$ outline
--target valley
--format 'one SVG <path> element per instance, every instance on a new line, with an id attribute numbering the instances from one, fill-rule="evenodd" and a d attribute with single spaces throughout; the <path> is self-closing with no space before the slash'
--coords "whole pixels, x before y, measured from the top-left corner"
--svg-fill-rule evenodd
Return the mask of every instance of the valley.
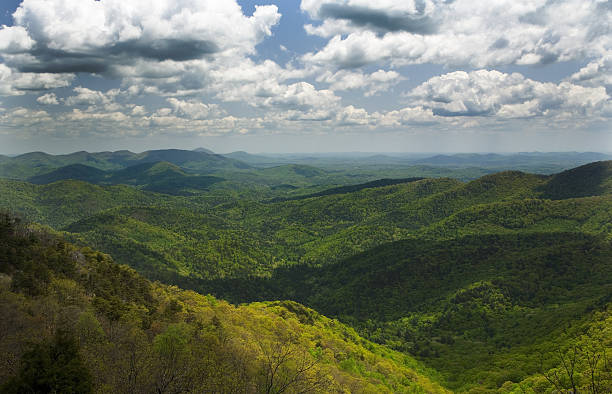
<path id="1" fill-rule="evenodd" d="M 240 353 L 245 373 L 240 379 L 247 392 L 261 384 L 261 357 L 291 332 L 291 351 L 309 353 L 286 368 L 287 376 L 300 370 L 299 362 L 317 362 L 300 378 L 326 385 L 322 392 L 470 392 L 513 393 L 570 390 L 572 384 L 588 392 L 606 392 L 612 385 L 609 357 L 612 342 L 610 312 L 612 288 L 612 160 L 601 153 L 556 153 L 501 155 L 368 156 L 360 155 L 253 155 L 243 152 L 221 155 L 200 148 L 194 151 L 164 150 L 136 154 L 128 151 L 93 153 L 82 152 L 57 156 L 35 153 L 0 160 L 0 208 L 6 212 L 2 247 L 6 257 L 16 249 L 20 259 L 3 259 L 3 306 L 13 311 L 34 307 L 47 296 L 56 304 L 57 320 L 72 303 L 61 298 L 62 286 L 77 289 L 80 298 L 74 316 L 92 313 L 112 344 L 111 326 L 139 326 L 139 335 L 157 338 L 165 332 L 191 332 L 203 324 L 207 340 L 224 347 L 219 323 L 231 334 L 232 352 Z M 30 262 L 32 253 L 47 262 L 44 285 L 15 279 L 37 270 Z M 122 280 L 112 275 L 126 275 L 141 289 L 138 295 L 121 295 Z M 190 339 L 185 363 L 213 354 L 197 353 L 204 342 Z M 155 341 L 142 342 L 151 371 L 161 367 L 154 355 Z M 102 293 L 82 273 L 115 283 Z M 94 345 L 88 344 L 83 363 L 102 362 Z M 91 377 L 97 387 L 119 376 L 117 371 Z M 563 364 L 573 353 L 575 376 L 563 371 Z M 17 228 L 30 228 L 40 240 L 28 241 Z M 79 252 L 86 258 L 75 267 L 69 255 Z M 12 214 L 30 224 L 12 226 Z M 11 312 L 19 322 L 31 319 L 21 312 Z M 234 364 L 224 364 L 224 371 L 237 371 Z M 118 307 L 121 316 L 111 316 Z M 264 329 L 264 338 L 254 338 Z M 72 265 L 68 273 L 62 264 Z"/>

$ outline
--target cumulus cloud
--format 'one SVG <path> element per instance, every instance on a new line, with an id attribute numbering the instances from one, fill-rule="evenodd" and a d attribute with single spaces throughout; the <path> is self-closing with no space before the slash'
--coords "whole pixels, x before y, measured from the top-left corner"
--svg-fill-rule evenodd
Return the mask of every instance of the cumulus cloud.
<path id="1" fill-rule="evenodd" d="M 305 30 L 328 41 L 318 50 L 292 59 L 284 66 L 257 56 L 256 45 L 271 34 L 280 17 L 277 6 L 257 6 L 251 16 L 245 16 L 236 1 L 190 0 L 160 1 L 24 0 L 14 15 L 15 26 L 0 27 L 0 96 L 19 95 L 38 90 L 36 102 L 42 105 L 64 104 L 48 112 L 23 108 L 3 108 L 0 127 L 35 127 L 39 124 L 69 134 L 104 133 L 108 135 L 153 135 L 163 133 L 213 135 L 254 131 L 287 132 L 350 130 L 405 130 L 417 128 L 491 127 L 496 124 L 530 122 L 579 124 L 612 116 L 611 95 L 612 10 L 606 2 L 595 0 L 453 0 L 379 0 L 301 0 L 301 9 L 314 20 Z M 480 70 L 451 72 L 431 78 L 402 95 L 403 109 L 394 97 L 386 98 L 372 107 L 389 106 L 372 113 L 367 99 L 362 109 L 349 101 L 356 95 L 370 97 L 385 92 L 393 94 L 406 69 L 399 66 L 426 63 L 469 66 Z M 585 58 L 587 65 L 559 83 L 543 83 L 514 74 L 484 69 L 506 64 L 540 64 Z M 121 89 L 95 90 L 85 77 L 78 80 L 82 87 L 73 85 L 77 72 L 93 73 L 119 81 Z M 65 99 L 65 91 L 56 94 L 44 90 L 74 86 Z M 223 108 L 241 108 L 234 101 L 250 108 L 228 114 Z M 281 46 L 285 58 L 295 53 Z M 150 102 L 145 96 L 157 96 Z"/>
<path id="2" fill-rule="evenodd" d="M 2 26 L 0 29 L 0 52 L 5 53 L 21 53 L 29 50 L 34 46 L 34 42 L 28 34 L 27 30 L 22 26 Z"/>
<path id="3" fill-rule="evenodd" d="M 5 112 L 0 115 L 0 125 L 7 127 L 27 130 L 29 128 L 33 128 L 50 124 L 53 119 L 45 110 L 37 110 L 21 107 L 16 107 Z"/>
<path id="4" fill-rule="evenodd" d="M 72 74 L 26 73 L 15 72 L 4 64 L 0 63 L 0 95 L 7 96 L 24 94 L 29 91 L 36 91 L 47 90 L 56 88 L 70 86 L 74 77 Z"/>
<path id="5" fill-rule="evenodd" d="M 177 116 L 192 119 L 205 119 L 222 116 L 223 112 L 217 104 L 205 104 L 196 100 L 184 101 L 174 98 L 170 98 L 166 101 L 172 106 L 172 112 Z"/>
<path id="6" fill-rule="evenodd" d="M 404 79 L 397 71 L 385 71 L 381 69 L 370 74 L 366 74 L 359 72 L 345 70 L 341 70 L 334 73 L 328 71 L 324 73 L 317 78 L 317 82 L 321 82 L 330 84 L 330 89 L 334 91 L 352 90 L 359 89 L 365 91 L 365 96 L 371 96 L 389 90 L 390 88 Z"/>
<path id="7" fill-rule="evenodd" d="M 423 2 L 405 1 L 401 10 L 397 7 L 388 9 L 373 8 L 370 2 L 360 2 L 365 4 L 361 5 L 346 3 L 339 3 L 327 2 L 319 5 L 317 15 L 318 17 L 323 19 L 328 18 L 347 21 L 352 25 L 385 32 L 390 31 L 404 31 L 422 34 L 430 34 L 436 31 L 436 25 L 428 13 L 432 10 L 432 2 Z"/>
<path id="8" fill-rule="evenodd" d="M 319 108 L 335 108 L 341 99 L 331 91 L 326 89 L 322 90 L 317 90 L 312 84 L 305 82 L 299 82 L 282 87 L 282 93 L 264 99 L 263 104 L 269 106 L 273 106 L 286 109 L 294 109 L 302 111 L 308 111 Z"/>
<path id="9" fill-rule="evenodd" d="M 59 102 L 55 94 L 53 93 L 48 93 L 41 96 L 39 96 L 36 100 L 39 104 L 48 105 L 55 105 L 59 104 Z"/>
<path id="10" fill-rule="evenodd" d="M 276 6 L 258 6 L 252 16 L 246 17 L 237 3 L 233 1 L 217 1 L 171 0 L 150 2 L 143 0 L 124 1 L 118 0 L 92 1 L 70 0 L 48 2 L 43 0 L 24 0 L 13 14 L 15 26 L 0 28 L 0 51 L 9 65 L 23 72 L 73 73 L 78 72 L 119 74 L 121 66 L 129 65 L 140 60 L 157 62 L 166 60 L 179 62 L 240 53 L 244 54 L 253 53 L 255 45 L 271 32 L 271 27 L 277 23 L 280 17 Z"/>
<path id="11" fill-rule="evenodd" d="M 376 123 L 381 126 L 389 128 L 401 128 L 413 126 L 421 126 L 434 125 L 445 120 L 434 115 L 431 109 L 420 106 L 416 106 L 414 107 L 406 107 L 399 110 L 394 110 L 382 113 L 377 113 L 373 114 Z"/>
<path id="12" fill-rule="evenodd" d="M 65 99 L 65 104 L 69 106 L 80 106 L 105 105 L 111 104 L 115 99 L 116 96 L 120 94 L 120 90 L 116 89 L 112 89 L 106 92 L 103 92 L 94 90 L 80 86 L 73 88 L 73 90 L 76 94 Z"/>
<path id="13" fill-rule="evenodd" d="M 557 84 L 540 82 L 529 79 L 518 73 L 508 74 L 497 71 L 478 70 L 471 72 L 457 71 L 432 78 L 412 90 L 407 96 L 411 103 L 430 109 L 434 115 L 446 117 L 463 116 L 477 116 L 481 117 L 496 116 L 502 118 L 549 116 L 564 114 L 585 115 L 602 113 L 610 103 L 610 97 L 603 87 L 585 87 L 566 82 Z"/>
<path id="14" fill-rule="evenodd" d="M 585 86 L 593 87 L 604 86 L 608 94 L 612 96 L 612 52 L 609 52 L 601 58 L 588 64 L 570 77 L 570 81 L 573 83 Z"/>
<path id="15" fill-rule="evenodd" d="M 144 106 L 134 105 L 130 112 L 132 116 L 142 116 L 147 114 L 147 111 L 145 107 Z"/>
<path id="16" fill-rule="evenodd" d="M 307 32 L 331 39 L 322 50 L 304 55 L 303 60 L 309 63 L 334 65 L 341 68 L 352 68 L 374 63 L 384 62 L 397 65 L 430 63 L 487 67 L 510 64 L 539 64 L 576 59 L 600 57 L 612 44 L 612 9 L 599 0 L 569 0 L 551 1 L 513 0 L 489 1 L 457 0 L 453 1 L 435 0 L 412 1 L 388 0 L 374 3 L 361 0 L 303 0 L 300 7 L 321 24 L 306 26 Z"/>

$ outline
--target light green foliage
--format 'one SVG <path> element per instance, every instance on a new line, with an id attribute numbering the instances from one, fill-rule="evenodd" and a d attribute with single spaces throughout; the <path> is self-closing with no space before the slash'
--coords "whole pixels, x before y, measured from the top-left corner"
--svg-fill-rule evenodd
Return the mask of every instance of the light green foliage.
<path id="1" fill-rule="evenodd" d="M 0 349 L 11 349 L 0 353 L 0 365 L 7 366 L 0 375 L 1 392 L 108 392 L 131 393 L 170 392 L 304 392 L 362 392 L 367 388 L 380 393 L 411 392 L 448 392 L 421 373 L 425 370 L 415 360 L 364 340 L 350 328 L 293 302 L 259 303 L 237 307 L 215 298 L 148 281 L 126 267 L 115 264 L 108 256 L 87 248 L 79 248 L 47 233 L 31 233 L 10 215 L 1 214 L 0 219 L 0 256 L 13 255 L 10 263 L 0 266 L 1 272 L 13 280 L 12 286 L 0 288 L 0 306 L 3 316 L 0 326 Z M 17 273 L 32 273 L 31 259 L 50 271 L 36 295 L 30 295 L 30 287 L 14 283 Z M 359 370 L 346 371 L 339 366 L 346 357 L 359 359 Z M 58 287 L 75 290 L 72 298 L 53 290 Z"/>
<path id="2" fill-rule="evenodd" d="M 382 187 L 335 188 L 347 184 L 351 171 L 355 172 L 354 183 L 372 180 L 373 171 L 322 169 L 299 165 L 285 165 L 265 169 L 225 168 L 215 174 L 229 180 L 212 185 L 207 192 L 183 197 L 149 193 L 127 186 L 99 186 L 68 180 L 39 187 L 16 181 L 1 181 L 1 205 L 62 230 L 71 241 L 94 246 L 151 278 L 226 298 L 235 303 L 291 299 L 349 323 L 357 332 L 294 303 L 267 302 L 233 309 L 223 301 L 187 296 L 176 289 L 153 286 L 153 295 L 135 273 L 124 268 L 116 272 L 101 253 L 99 268 L 87 268 L 98 275 L 98 281 L 89 281 L 85 293 L 73 292 L 82 301 L 70 305 L 84 309 L 93 285 L 97 296 L 90 302 L 107 338 L 116 335 L 139 349 L 134 354 L 139 366 L 157 379 L 149 389 L 161 386 L 168 376 L 176 376 L 175 381 L 195 381 L 189 370 L 200 371 L 190 363 L 211 348 L 241 357 L 209 358 L 209 365 L 230 365 L 241 373 L 229 379 L 253 391 L 274 386 L 267 372 L 279 354 L 291 354 L 280 381 L 318 359 L 316 372 L 303 374 L 304 382 L 335 382 L 347 390 L 357 389 L 350 375 L 367 379 L 359 390 L 417 391 L 408 375 L 398 379 L 396 366 L 368 358 L 362 350 L 333 348 L 328 339 L 333 335 L 433 376 L 427 368 L 435 369 L 446 386 L 458 391 L 485 392 L 551 392 L 571 389 L 571 379 L 561 364 L 570 356 L 576 358 L 575 388 L 601 392 L 609 386 L 601 353 L 609 348 L 609 318 L 600 318 L 610 306 L 612 215 L 609 162 L 599 162 L 552 176 L 531 175 L 512 170 L 493 174 L 465 183 L 449 178 L 416 180 Z M 42 267 L 25 258 L 22 270 L 11 274 L 11 289 L 32 298 L 51 292 L 61 305 L 74 290 L 64 282 L 84 268 L 75 265 L 58 278 L 53 257 Z M 158 347 L 163 338 L 187 340 L 179 362 L 162 364 Z M 133 388 L 145 377 L 110 371 L 114 380 L 95 376 L 98 387 L 112 387 L 120 381 Z M 186 169 L 166 164 L 147 168 L 175 174 Z M 231 384 L 212 368 L 206 369 L 216 384 Z M 108 358 L 90 365 L 113 365 L 111 351 L 97 349 Z M 134 291 L 123 294 L 118 284 L 127 282 Z M 282 338 L 283 346 L 272 345 L 268 338 Z M 417 356 L 427 367 L 397 352 Z M 82 327 L 95 327 L 95 321 L 88 318 Z M 589 368 L 596 369 L 597 377 L 587 378 Z M 319 338 L 308 336 L 320 325 Z M 297 337 L 282 334 L 304 329 Z M 360 340 L 358 333 L 380 345 Z M 286 327 L 277 322 L 296 319 Z M 253 335 L 264 327 L 264 338 Z M 394 167 L 404 177 L 414 175 Z M 98 259 L 93 251 L 82 254 Z M 333 373 L 321 366 L 333 366 Z"/>

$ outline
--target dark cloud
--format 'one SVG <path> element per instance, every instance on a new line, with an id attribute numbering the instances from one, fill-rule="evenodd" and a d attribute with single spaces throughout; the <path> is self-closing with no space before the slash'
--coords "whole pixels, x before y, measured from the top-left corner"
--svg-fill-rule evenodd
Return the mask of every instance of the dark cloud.
<path id="1" fill-rule="evenodd" d="M 144 43 L 138 40 L 127 41 L 118 43 L 108 49 L 110 54 L 122 56 L 126 55 L 131 56 L 136 56 L 160 61 L 167 60 L 183 61 L 197 59 L 218 52 L 219 48 L 216 44 L 210 41 L 179 39 L 165 39 L 161 40 L 156 40 L 150 43 Z"/>
<path id="2" fill-rule="evenodd" d="M 520 16 L 519 16 L 518 20 L 522 23 L 529 24 L 537 26 L 546 26 L 547 22 L 545 14 L 545 9 L 541 6 L 537 11 L 533 11 Z"/>
<path id="3" fill-rule="evenodd" d="M 428 16 L 423 15 L 424 11 L 424 6 L 421 2 L 417 2 L 417 10 L 421 15 L 405 15 L 407 14 L 394 15 L 378 10 L 365 7 L 334 4 L 326 4 L 322 5 L 319 11 L 319 17 L 346 20 L 357 26 L 367 27 L 379 31 L 388 32 L 403 31 L 420 34 L 432 34 L 436 32 L 437 27 L 434 21 Z"/>
<path id="4" fill-rule="evenodd" d="M 446 109 L 440 108 L 432 108 L 432 112 L 434 116 L 451 117 L 459 116 L 468 117 L 487 116 L 493 113 L 489 110 L 484 110 L 468 109 L 461 111 L 451 111 Z"/>
<path id="5" fill-rule="evenodd" d="M 506 39 L 502 37 L 503 38 L 500 38 L 493 43 L 490 48 L 493 49 L 502 49 L 506 48 L 509 44 L 509 41 Z"/>
<path id="6" fill-rule="evenodd" d="M 109 59 L 103 56 L 96 56 L 89 54 L 83 54 L 54 50 L 44 48 L 34 50 L 30 53 L 33 57 L 32 61 L 29 59 L 24 61 L 20 58 L 8 61 L 7 64 L 11 65 L 21 72 L 46 73 L 70 73 L 83 72 L 101 74 L 108 71 L 110 64 Z"/>
<path id="7" fill-rule="evenodd" d="M 141 58 L 160 61 L 166 60 L 183 61 L 197 59 L 216 53 L 220 50 L 215 43 L 208 41 L 173 39 L 163 39 L 149 43 L 136 40 L 117 43 L 111 46 L 95 48 L 95 52 L 81 52 L 52 49 L 44 44 L 37 44 L 29 53 L 34 60 L 22 60 L 25 58 L 19 57 L 14 60 L 7 62 L 22 72 L 49 73 L 71 73 L 80 72 L 102 74 L 109 73 L 114 65 L 120 65 L 133 64 L 135 60 Z"/>

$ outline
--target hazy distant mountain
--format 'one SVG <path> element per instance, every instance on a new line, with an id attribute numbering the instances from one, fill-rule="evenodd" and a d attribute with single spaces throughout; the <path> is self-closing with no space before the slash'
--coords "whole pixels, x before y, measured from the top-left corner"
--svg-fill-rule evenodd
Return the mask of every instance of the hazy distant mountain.
<path id="1" fill-rule="evenodd" d="M 82 164 L 70 164 L 47 173 L 31 177 L 28 181 L 35 184 L 45 184 L 68 179 L 80 180 L 92 183 L 97 183 L 103 181 L 108 172 L 106 172 L 97 168 Z"/>
<path id="2" fill-rule="evenodd" d="M 47 184 L 64 180 L 78 180 L 96 184 L 109 185 L 121 184 L 138 186 L 145 190 L 176 195 L 191 194 L 191 191 L 206 190 L 210 185 L 224 180 L 220 177 L 196 175 L 189 174 L 176 165 L 168 162 L 146 162 L 115 171 L 105 171 L 92 167 L 80 164 L 74 164 L 62 167 L 47 173 L 32 177 L 27 180 L 35 184 Z"/>
<path id="3" fill-rule="evenodd" d="M 285 162 L 276 158 L 260 155 L 251 154 L 244 151 L 237 151 L 226 154 L 223 154 L 223 156 L 233 159 L 238 160 L 253 165 L 276 165 Z"/>
<path id="4" fill-rule="evenodd" d="M 513 169 L 543 173 L 552 173 L 575 167 L 595 161 L 612 159 L 612 155 L 594 152 L 523 152 L 514 154 L 500 154 L 490 153 L 486 154 L 466 153 L 450 155 L 437 155 L 430 157 L 411 161 L 415 164 L 456 167 L 475 167 L 505 169 Z"/>
<path id="5" fill-rule="evenodd" d="M 33 152 L 17 156 L 13 158 L 4 156 L 0 161 L 0 177 L 19 179 L 26 179 L 45 174 L 65 166 L 77 164 L 84 165 L 106 171 L 117 170 L 139 164 L 163 161 L 177 165 L 193 172 L 202 173 L 210 173 L 222 169 L 246 169 L 251 167 L 247 164 L 240 161 L 212 153 L 191 151 L 175 149 L 153 150 L 140 153 L 135 153 L 125 150 L 113 152 L 101 152 L 91 153 L 82 151 L 64 155 L 52 155 L 42 152 Z M 75 173 L 83 169 L 72 168 L 62 170 L 63 175 L 59 174 L 60 178 L 68 171 Z"/>
<path id="6" fill-rule="evenodd" d="M 195 152 L 199 152 L 211 154 L 216 154 L 213 151 L 202 147 L 198 147 L 198 148 L 192 150 Z"/>

